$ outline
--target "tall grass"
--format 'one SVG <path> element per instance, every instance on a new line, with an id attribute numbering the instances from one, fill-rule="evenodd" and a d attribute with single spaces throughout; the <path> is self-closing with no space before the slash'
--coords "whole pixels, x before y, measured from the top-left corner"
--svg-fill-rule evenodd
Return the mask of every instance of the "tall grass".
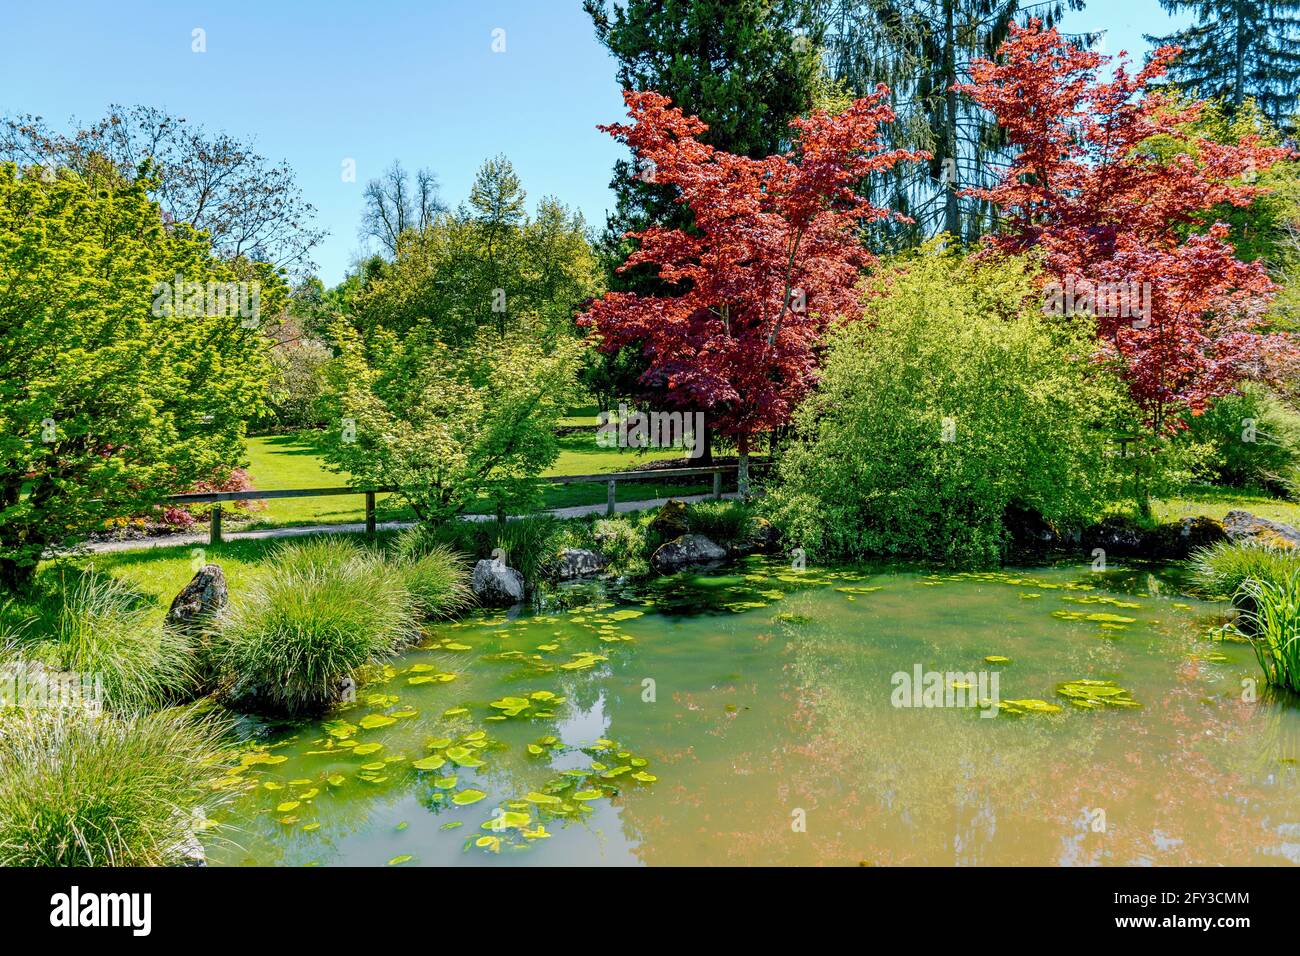
<path id="1" fill-rule="evenodd" d="M 491 558 L 498 549 L 504 553 L 504 562 L 522 574 L 528 587 L 532 587 L 544 580 L 553 567 L 559 552 L 566 545 L 565 523 L 551 515 L 535 515 L 511 520 L 503 523 L 492 521 L 451 521 L 432 529 L 415 529 L 400 536 L 394 546 L 394 552 L 399 560 L 422 554 L 439 545 L 468 556 L 472 560 Z"/>
<path id="2" fill-rule="evenodd" d="M 1300 552 L 1259 545 L 1228 542 L 1224 541 L 1198 551 L 1191 556 L 1192 579 L 1199 587 L 1211 595 L 1231 597 L 1238 605 L 1249 600 L 1249 594 L 1242 589 L 1247 581 L 1272 582 L 1281 580 L 1300 569 Z"/>
<path id="3" fill-rule="evenodd" d="M 388 658 L 417 633 L 416 602 L 401 570 L 378 554 L 337 538 L 290 544 L 276 550 L 266 570 L 254 579 L 220 622 L 214 645 L 224 694 L 236 707 L 261 713 L 296 716 L 321 712 L 335 700 L 342 684 L 364 666 Z"/>
<path id="4" fill-rule="evenodd" d="M 473 594 L 469 586 L 465 557 L 443 545 L 437 545 L 416 557 L 411 557 L 397 563 L 397 567 L 419 613 L 427 619 L 449 617 L 473 603 Z"/>
<path id="5" fill-rule="evenodd" d="M 750 507 L 740 501 L 703 501 L 689 505 L 687 511 L 687 523 L 691 533 L 703 535 L 723 546 L 739 544 L 749 536 L 753 528 L 753 518 Z"/>
<path id="6" fill-rule="evenodd" d="M 221 724 L 195 721 L 175 710 L 149 714 L 91 717 L 77 710 L 36 712 L 7 711 L 0 719 L 0 866 L 156 866 L 183 862 L 187 843 L 192 837 L 196 811 L 215 801 L 210 784 L 220 753 Z"/>
<path id="7" fill-rule="evenodd" d="M 196 686 L 192 639 L 162 626 L 157 607 L 129 583 L 91 568 L 70 575 L 61 574 L 56 585 L 27 608 L 26 619 L 1 629 L 0 645 L 7 645 L 13 656 L 34 661 L 59 671 L 72 672 L 102 685 L 106 707 L 123 712 L 150 710 L 188 697 Z"/>
<path id="8" fill-rule="evenodd" d="M 1300 569 L 1272 580 L 1247 579 L 1242 585 L 1242 590 L 1250 599 L 1251 609 L 1243 614 L 1249 627 L 1251 641 L 1268 683 L 1300 694 Z"/>

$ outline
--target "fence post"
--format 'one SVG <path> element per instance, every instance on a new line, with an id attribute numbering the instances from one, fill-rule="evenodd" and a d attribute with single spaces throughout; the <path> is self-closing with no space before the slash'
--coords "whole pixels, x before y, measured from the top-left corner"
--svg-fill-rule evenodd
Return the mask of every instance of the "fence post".
<path id="1" fill-rule="evenodd" d="M 716 500 L 721 500 L 722 494 L 722 474 L 720 470 L 713 471 L 713 498 Z"/>
<path id="2" fill-rule="evenodd" d="M 210 516 L 210 535 L 209 544 L 213 546 L 218 545 L 222 543 L 222 509 L 220 503 L 218 502 L 213 504 Z"/>
<path id="3" fill-rule="evenodd" d="M 376 516 L 375 491 L 365 491 L 365 522 L 366 536 L 374 538 L 376 531 Z"/>
<path id="4" fill-rule="evenodd" d="M 613 516 L 616 512 L 616 479 L 609 479 L 607 483 L 607 516 Z"/>

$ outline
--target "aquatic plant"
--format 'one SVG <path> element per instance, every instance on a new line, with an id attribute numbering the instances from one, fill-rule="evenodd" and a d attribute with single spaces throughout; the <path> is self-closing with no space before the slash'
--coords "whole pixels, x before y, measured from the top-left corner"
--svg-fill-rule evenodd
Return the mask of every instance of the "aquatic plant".
<path id="1" fill-rule="evenodd" d="M 175 709 L 151 714 L 91 716 L 76 710 L 55 711 L 8 711 L 0 719 L 0 866 L 151 866 L 184 863 L 194 846 L 195 822 L 205 820 L 204 811 L 220 800 L 209 784 L 217 774 L 223 726 L 210 720 L 197 721 Z"/>
<path id="2" fill-rule="evenodd" d="M 1242 591 L 1250 600 L 1251 608 L 1243 613 L 1244 622 L 1248 627 L 1252 645 L 1269 684 L 1300 693 L 1300 567 L 1270 580 L 1249 578 L 1241 586 Z"/>
<path id="3" fill-rule="evenodd" d="M 225 697 L 238 707 L 261 713 L 281 713 L 292 716 L 321 711 L 336 699 L 343 684 L 364 666 L 388 658 L 415 634 L 417 605 L 402 570 L 379 555 L 336 538 L 289 545 L 277 549 L 267 569 L 250 583 L 219 624 L 214 651 Z"/>

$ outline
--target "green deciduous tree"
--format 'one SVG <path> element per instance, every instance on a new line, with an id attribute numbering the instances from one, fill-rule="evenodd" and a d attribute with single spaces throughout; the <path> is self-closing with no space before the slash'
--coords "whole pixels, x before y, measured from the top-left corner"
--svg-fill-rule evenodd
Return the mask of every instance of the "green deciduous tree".
<path id="1" fill-rule="evenodd" d="M 185 224 L 169 225 L 149 195 L 148 169 L 125 184 L 113 175 L 93 176 L 0 165 L 0 582 L 11 588 L 27 583 L 45 549 L 71 543 L 113 516 L 138 513 L 160 498 L 228 467 L 242 455 L 243 420 L 261 406 L 267 378 L 264 343 L 256 317 L 214 305 L 213 289 L 229 289 L 238 277 L 231 263 L 213 256 L 209 239 Z M 260 311 L 273 315 L 283 299 L 283 284 L 263 291 Z M 201 303 L 188 288 L 174 289 L 178 277 L 205 290 Z M 274 286 L 274 270 L 249 266 Z"/>
<path id="2" fill-rule="evenodd" d="M 831 338 L 820 387 L 798 413 L 799 437 L 786 452 L 771 503 L 789 538 L 814 554 L 835 558 L 887 553 L 961 563 L 996 560 L 1004 544 L 1003 514 L 1011 506 L 1037 511 L 1051 521 L 1069 523 L 1087 514 L 1105 494 L 1104 418 L 1118 416 L 1130 407 L 1121 384 L 1104 367 L 1090 361 L 1090 332 L 1044 317 L 1033 271 L 1022 258 L 983 263 L 923 249 L 922 253 L 881 272 L 873 281 L 865 315 Z"/>

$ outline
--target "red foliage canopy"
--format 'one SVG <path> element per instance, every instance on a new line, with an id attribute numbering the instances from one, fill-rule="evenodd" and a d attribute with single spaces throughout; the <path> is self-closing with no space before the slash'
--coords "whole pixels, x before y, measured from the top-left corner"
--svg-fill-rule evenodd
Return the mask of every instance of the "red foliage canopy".
<path id="1" fill-rule="evenodd" d="M 1167 95 L 1146 89 L 1180 52 L 1176 47 L 1162 47 L 1142 70 L 1131 75 L 1121 61 L 1108 83 L 1098 73 L 1112 58 L 1079 49 L 1033 20 L 1027 28 L 1014 27 L 999 51 L 999 62 L 977 61 L 972 68 L 973 82 L 959 87 L 994 114 L 1020 152 L 997 187 L 970 191 L 1000 206 L 1007 230 L 988 239 L 993 248 L 1015 252 L 1040 251 L 1049 280 L 1061 287 L 1135 291 L 1150 307 L 1096 313 L 1103 358 L 1117 359 L 1133 396 L 1156 431 L 1177 429 L 1183 408 L 1195 414 L 1257 369 L 1268 352 L 1292 348 L 1285 336 L 1259 334 L 1259 320 L 1275 289 L 1261 264 L 1239 262 L 1221 223 L 1197 233 L 1198 214 L 1222 204 L 1246 206 L 1260 193 L 1254 174 L 1286 156 L 1286 150 L 1264 147 L 1257 136 L 1226 145 L 1190 134 L 1187 125 L 1198 118 L 1203 104 L 1180 105 Z M 1179 156 L 1159 156 L 1152 147 L 1152 137 L 1172 136 L 1192 147 Z"/>
<path id="2" fill-rule="evenodd" d="M 861 223 L 893 215 L 858 196 L 852 187 L 869 174 L 921 154 L 882 150 L 878 126 L 893 119 L 884 88 L 835 115 L 822 111 L 792 121 L 793 148 L 786 154 L 754 159 L 717 150 L 697 139 L 708 127 L 655 92 L 623 92 L 632 124 L 600 127 L 628 145 L 642 162 L 642 176 L 676 187 L 694 217 L 691 231 L 652 228 L 634 234 L 640 244 L 621 269 L 653 262 L 661 279 L 673 285 L 675 294 L 660 296 L 611 293 L 591 305 L 578 321 L 598 331 L 603 349 L 639 344 L 649 363 L 645 383 L 666 389 L 669 400 L 684 408 L 704 409 L 713 428 L 737 438 L 744 453 L 751 435 L 784 424 L 814 381 L 820 344 L 827 324 L 861 312 L 855 288 L 860 270 L 873 261 L 858 239 Z"/>

